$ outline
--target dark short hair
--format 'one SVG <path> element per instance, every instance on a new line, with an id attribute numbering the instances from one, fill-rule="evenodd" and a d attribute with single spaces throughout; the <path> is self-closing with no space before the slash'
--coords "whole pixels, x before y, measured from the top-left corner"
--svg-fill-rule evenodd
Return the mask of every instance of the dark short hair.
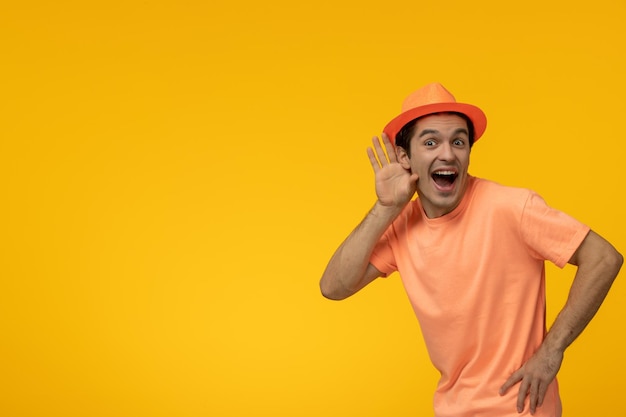
<path id="1" fill-rule="evenodd" d="M 418 118 L 414 119 L 402 127 L 402 129 L 397 133 L 395 141 L 395 145 L 403 148 L 407 153 L 410 157 L 410 141 L 413 136 L 415 132 L 415 127 L 418 121 L 422 118 L 428 116 L 428 115 Z M 469 117 L 462 113 L 456 112 L 445 112 L 443 113 L 435 113 L 438 114 L 451 114 L 459 116 L 463 118 L 466 122 L 468 127 L 469 135 L 469 140 L 470 148 L 473 146 L 474 142 L 475 133 L 473 124 L 469 118 Z"/>

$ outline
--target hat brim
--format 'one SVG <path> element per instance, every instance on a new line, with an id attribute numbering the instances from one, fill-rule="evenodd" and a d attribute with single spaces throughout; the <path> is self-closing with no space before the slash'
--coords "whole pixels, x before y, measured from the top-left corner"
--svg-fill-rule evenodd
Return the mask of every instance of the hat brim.
<path id="1" fill-rule="evenodd" d="M 466 115 L 472 122 L 474 130 L 474 144 L 482 136 L 486 129 L 487 121 L 486 116 L 482 110 L 475 106 L 463 103 L 449 102 L 451 103 L 438 103 L 430 104 L 410 109 L 402 113 L 387 124 L 383 131 L 389 138 L 394 145 L 397 133 L 408 123 L 417 118 L 428 115 L 437 113 L 456 112 Z"/>

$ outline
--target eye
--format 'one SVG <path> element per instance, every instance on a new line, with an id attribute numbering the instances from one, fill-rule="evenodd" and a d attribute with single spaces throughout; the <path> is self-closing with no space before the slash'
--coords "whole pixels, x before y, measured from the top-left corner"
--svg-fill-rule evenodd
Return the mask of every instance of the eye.
<path id="1" fill-rule="evenodd" d="M 465 143 L 466 142 L 462 139 L 455 139 L 453 142 L 454 145 L 457 146 L 463 146 Z"/>
<path id="2" fill-rule="evenodd" d="M 425 147 L 426 146 L 433 146 L 435 145 L 435 141 L 433 139 L 429 139 L 424 142 Z"/>

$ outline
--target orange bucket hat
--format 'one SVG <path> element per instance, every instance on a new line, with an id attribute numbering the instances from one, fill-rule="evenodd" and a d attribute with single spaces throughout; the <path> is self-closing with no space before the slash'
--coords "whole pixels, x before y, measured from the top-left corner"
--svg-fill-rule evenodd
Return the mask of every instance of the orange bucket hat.
<path id="1" fill-rule="evenodd" d="M 466 115 L 472 122 L 475 134 L 474 143 L 481 137 L 486 129 L 487 120 L 483 111 L 477 107 L 469 104 L 457 103 L 453 95 L 439 83 L 431 83 L 410 94 L 404 101 L 402 105 L 401 114 L 396 117 L 387 124 L 383 131 L 389 138 L 394 145 L 397 133 L 408 123 L 417 118 L 431 114 L 445 112 L 457 112 Z"/>

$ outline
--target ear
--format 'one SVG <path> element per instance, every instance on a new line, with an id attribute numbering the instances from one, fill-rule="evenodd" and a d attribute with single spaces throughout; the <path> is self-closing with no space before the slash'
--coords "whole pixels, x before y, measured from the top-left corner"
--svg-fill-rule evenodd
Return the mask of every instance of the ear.
<path id="1" fill-rule="evenodd" d="M 410 159 L 408 154 L 404 148 L 400 146 L 396 146 L 395 150 L 398 163 L 405 169 L 410 170 Z"/>

